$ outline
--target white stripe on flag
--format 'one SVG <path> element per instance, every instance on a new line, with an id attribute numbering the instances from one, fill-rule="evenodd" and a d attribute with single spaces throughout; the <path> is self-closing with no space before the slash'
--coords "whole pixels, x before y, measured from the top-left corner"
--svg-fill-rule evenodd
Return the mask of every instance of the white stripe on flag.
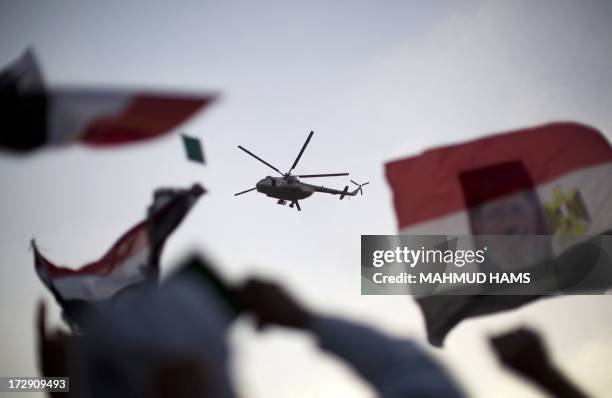
<path id="1" fill-rule="evenodd" d="M 51 145 L 66 143 L 78 140 L 91 122 L 96 119 L 108 115 L 118 114 L 129 105 L 133 95 L 127 92 L 105 92 L 101 91 L 95 92 L 74 89 L 70 90 L 65 89 L 59 90 L 50 89 L 48 99 L 48 118 L 47 122 L 48 134 L 48 141 Z"/>
<path id="2" fill-rule="evenodd" d="M 125 261 L 115 267 L 111 273 L 102 275 L 78 274 L 71 276 L 63 276 L 52 278 L 51 281 L 54 286 L 63 299 L 68 300 L 77 299 L 81 300 L 94 301 L 103 300 L 111 297 L 121 290 L 127 287 L 132 286 L 145 280 L 147 277 L 146 267 L 150 251 L 147 245 L 147 247 L 125 259 Z"/>

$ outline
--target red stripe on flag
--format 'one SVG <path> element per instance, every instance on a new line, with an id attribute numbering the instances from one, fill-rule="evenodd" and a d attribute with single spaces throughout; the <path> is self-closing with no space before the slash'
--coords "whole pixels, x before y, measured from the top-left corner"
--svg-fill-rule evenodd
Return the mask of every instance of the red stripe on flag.
<path id="1" fill-rule="evenodd" d="M 414 157 L 386 163 L 386 176 L 394 195 L 394 205 L 400 230 L 406 226 L 449 214 L 464 209 L 466 205 L 464 195 L 459 177 L 461 173 L 511 162 L 521 162 L 529 174 L 534 185 L 540 185 L 570 172 L 608 162 L 612 162 L 612 149 L 604 136 L 594 128 L 576 123 L 567 122 L 550 124 L 498 134 L 461 144 L 432 149 Z M 511 187 L 496 195 L 507 194 L 518 187 Z M 496 198 L 490 195 L 485 199 L 490 200 Z"/>
<path id="2" fill-rule="evenodd" d="M 109 273 L 131 256 L 146 248 L 149 244 L 146 226 L 146 220 L 133 227 L 118 239 L 102 258 L 97 261 L 88 264 L 76 270 L 58 266 L 52 263 L 39 253 L 35 245 L 33 244 L 36 262 L 36 267 L 44 267 L 52 277 L 60 277 L 82 275 L 105 275 Z"/>
<path id="3" fill-rule="evenodd" d="M 85 265 L 77 270 L 57 266 L 41 255 L 34 242 L 32 242 L 35 258 L 35 266 L 39 268 L 44 267 L 51 277 L 57 277 L 81 275 L 106 275 L 123 263 L 131 256 L 137 254 L 148 247 L 152 250 L 160 249 L 174 228 L 178 226 L 187 213 L 188 208 L 180 218 L 172 221 L 172 230 L 164 232 L 166 233 L 159 242 L 150 242 L 148 227 L 150 222 L 156 225 L 166 223 L 168 217 L 177 216 L 172 214 L 173 210 L 185 196 L 190 197 L 195 200 L 207 191 L 199 184 L 194 184 L 188 191 L 178 192 L 167 202 L 146 219 L 133 226 L 118 239 L 100 260 Z"/>
<path id="4" fill-rule="evenodd" d="M 153 138 L 165 133 L 169 132 L 202 108 L 211 104 L 215 100 L 215 96 L 201 97 L 176 97 L 145 95 L 143 96 L 135 96 L 121 113 L 114 115 L 102 115 L 88 124 L 81 138 L 84 143 L 97 146 L 112 145 Z"/>

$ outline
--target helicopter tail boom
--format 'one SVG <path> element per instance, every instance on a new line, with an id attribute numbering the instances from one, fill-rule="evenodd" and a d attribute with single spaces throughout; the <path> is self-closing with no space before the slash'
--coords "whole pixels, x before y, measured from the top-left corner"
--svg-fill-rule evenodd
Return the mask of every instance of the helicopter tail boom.
<path id="1" fill-rule="evenodd" d="M 340 200 L 341 200 L 346 196 L 356 196 L 360 191 L 362 195 L 363 193 L 361 187 L 359 187 L 354 190 L 349 192 L 348 190 L 348 186 L 345 186 L 345 187 L 341 193 L 340 196 Z"/>

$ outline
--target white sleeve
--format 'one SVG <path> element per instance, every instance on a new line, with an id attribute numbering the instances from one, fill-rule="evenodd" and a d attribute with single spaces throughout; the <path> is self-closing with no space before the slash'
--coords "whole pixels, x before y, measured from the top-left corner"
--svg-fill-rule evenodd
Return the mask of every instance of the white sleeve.
<path id="1" fill-rule="evenodd" d="M 391 338 L 380 333 L 371 328 L 336 318 L 324 317 L 315 317 L 309 326 L 318 339 L 320 346 L 325 350 L 338 356 L 347 362 L 372 385 L 383 398 L 417 397 L 421 398 L 434 397 L 454 398 L 464 396 L 447 373 L 427 355 L 419 349 L 415 343 L 409 340 Z"/>

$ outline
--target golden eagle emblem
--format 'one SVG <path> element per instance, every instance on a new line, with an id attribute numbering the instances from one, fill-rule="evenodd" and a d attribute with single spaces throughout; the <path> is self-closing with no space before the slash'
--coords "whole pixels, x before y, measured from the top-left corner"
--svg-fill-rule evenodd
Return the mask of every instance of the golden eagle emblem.
<path id="1" fill-rule="evenodd" d="M 554 234 L 559 236 L 563 240 L 573 236 L 579 236 L 585 233 L 591 220 L 584 202 L 580 193 L 577 189 L 573 189 L 565 195 L 558 185 L 553 190 L 553 197 L 551 201 L 544 203 L 544 208 L 547 222 L 550 229 Z"/>

